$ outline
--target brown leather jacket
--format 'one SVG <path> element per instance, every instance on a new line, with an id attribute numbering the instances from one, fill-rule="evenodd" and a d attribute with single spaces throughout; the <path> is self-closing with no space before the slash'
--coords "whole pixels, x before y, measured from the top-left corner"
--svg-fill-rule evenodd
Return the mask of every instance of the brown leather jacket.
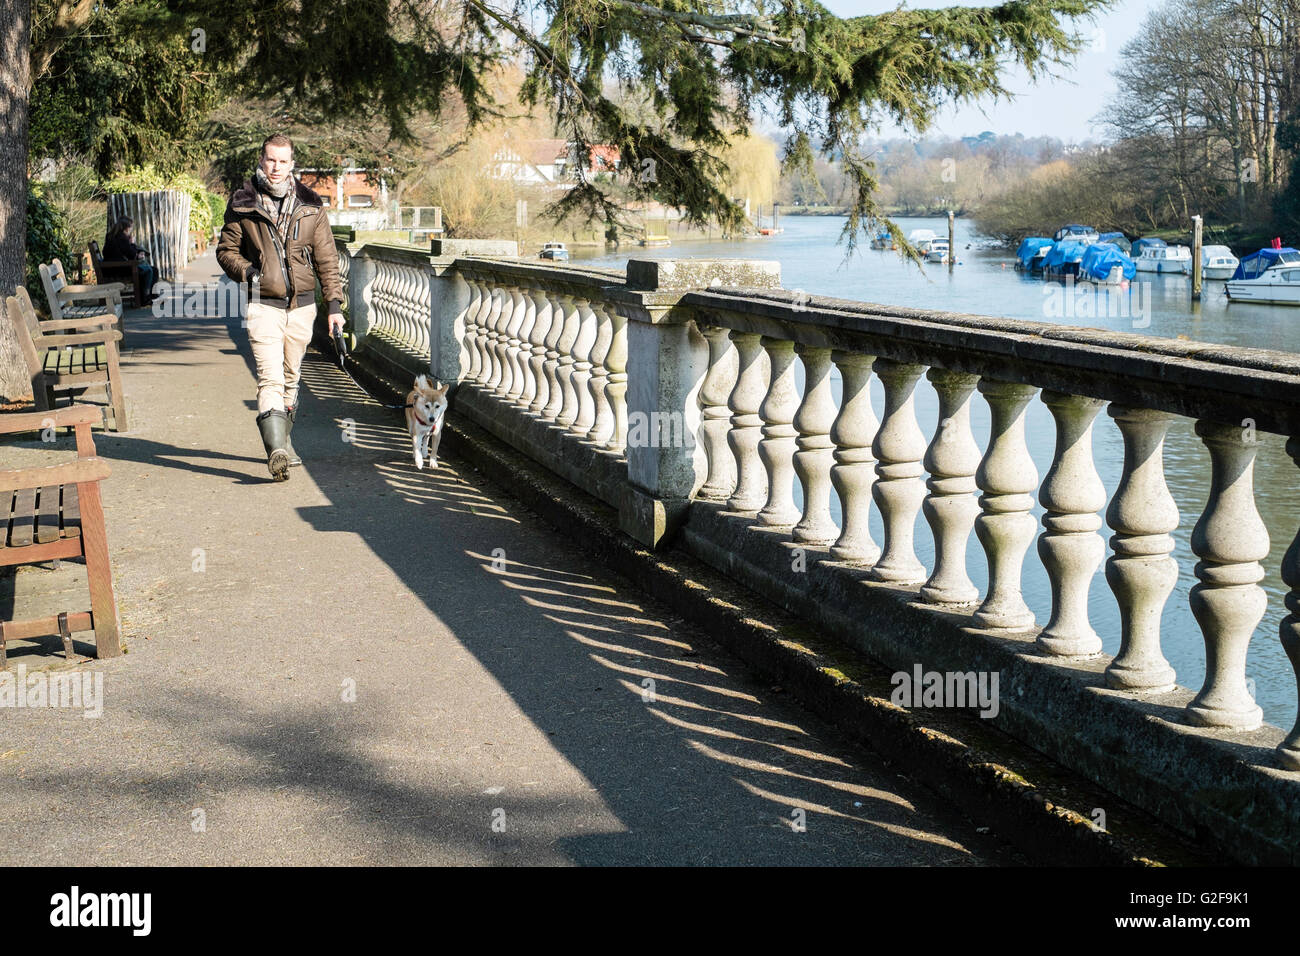
<path id="1" fill-rule="evenodd" d="M 316 279 L 319 275 L 323 297 L 328 303 L 330 314 L 339 314 L 343 298 L 336 248 L 326 213 L 318 194 L 295 181 L 297 204 L 289 223 L 287 247 L 282 254 L 280 237 L 271 218 L 259 207 L 253 181 L 246 181 L 233 195 L 227 206 L 225 221 L 217 247 L 218 262 L 229 277 L 238 282 L 245 281 L 254 269 L 260 274 L 260 302 L 284 308 L 292 308 L 314 303 Z M 283 264 L 286 259 L 289 265 L 287 277 Z"/>

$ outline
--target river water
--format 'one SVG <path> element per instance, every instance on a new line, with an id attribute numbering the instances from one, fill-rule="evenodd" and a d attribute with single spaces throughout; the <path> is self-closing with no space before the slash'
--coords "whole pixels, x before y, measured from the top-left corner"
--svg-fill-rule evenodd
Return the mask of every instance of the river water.
<path id="1" fill-rule="evenodd" d="M 779 261 L 785 288 L 862 301 L 1077 325 L 1300 353 L 1300 308 L 1227 303 L 1222 282 L 1206 281 L 1202 303 L 1192 303 L 1189 277 L 1140 273 L 1128 290 L 1069 289 L 1015 272 L 1010 251 L 981 247 L 970 222 L 958 221 L 955 240 L 960 262 L 954 269 L 930 264 L 923 273 L 893 252 L 870 250 L 864 242 L 848 260 L 839 239 L 842 217 L 782 217 L 783 234 L 760 240 L 681 242 L 664 249 L 627 248 L 615 255 L 577 256 L 583 263 L 622 268 L 628 258 L 753 258 Z M 1246 675 L 1267 722 L 1289 729 L 1297 717 L 1296 677 L 1278 639 L 1285 588 L 1280 576 L 1280 560 L 1300 525 L 1300 472 L 1284 452 L 1282 437 L 1260 433 L 1255 478 L 1257 507 L 1270 533 L 1271 551 L 1264 564 L 1268 609 L 1251 642 Z M 1208 454 L 1187 420 L 1172 425 L 1165 446 L 1167 480 L 1182 517 L 1173 554 L 1179 565 L 1180 578 L 1163 611 L 1163 649 L 1183 686 L 1199 690 L 1205 674 L 1205 647 L 1188 602 L 1196 559 L 1190 547 L 1190 533 L 1206 502 L 1210 478 Z M 1102 563 L 1090 593 L 1090 617 L 1109 655 L 1118 653 L 1120 626 L 1118 608 L 1105 579 Z M 1094 429 L 1095 461 L 1109 497 L 1119 483 L 1123 443 L 1115 423 L 1103 412 Z M 1037 400 L 1028 407 L 1026 436 L 1041 479 L 1050 467 L 1056 428 L 1047 408 Z M 1042 626 L 1050 617 L 1051 597 L 1046 573 L 1032 545 L 1026 557 L 1023 583 L 1025 598 Z M 917 416 L 927 437 L 934 433 L 938 406 L 934 390 L 923 377 L 917 385 Z M 982 591 L 988 578 L 982 549 L 972 533 L 968 546 L 968 570 Z M 924 516 L 917 514 L 916 551 L 928 568 L 933 566 L 933 540 Z M 976 442 L 984 448 L 989 430 L 988 406 L 977 396 L 971 405 Z M 946 220 L 899 219 L 905 232 L 924 227 L 946 236 Z M 878 545 L 883 539 L 879 515 L 873 507 L 872 530 Z M 880 382 L 872 381 L 877 416 L 884 405 Z M 834 372 L 835 401 L 840 400 L 838 375 Z M 837 523 L 839 502 L 831 495 Z"/>

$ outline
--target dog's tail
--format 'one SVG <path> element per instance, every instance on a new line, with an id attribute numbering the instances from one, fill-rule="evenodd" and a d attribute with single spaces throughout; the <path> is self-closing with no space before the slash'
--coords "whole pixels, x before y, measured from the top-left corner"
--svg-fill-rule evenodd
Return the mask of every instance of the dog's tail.
<path id="1" fill-rule="evenodd" d="M 425 374 L 419 374 L 415 380 L 414 387 L 417 390 L 428 390 L 430 387 L 428 379 Z"/>

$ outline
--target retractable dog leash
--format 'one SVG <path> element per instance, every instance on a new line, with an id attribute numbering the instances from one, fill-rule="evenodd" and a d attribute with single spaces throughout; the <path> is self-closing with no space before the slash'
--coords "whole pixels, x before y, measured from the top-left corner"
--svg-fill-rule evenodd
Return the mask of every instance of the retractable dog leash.
<path id="1" fill-rule="evenodd" d="M 368 395 L 369 393 L 346 368 L 345 361 L 349 356 L 349 349 L 341 328 L 336 326 L 332 332 L 332 339 L 337 358 L 337 363 L 341 371 L 360 389 Z M 404 405 L 399 405 L 383 403 L 376 400 L 381 407 L 389 409 L 401 410 L 413 407 L 413 403 L 408 403 Z"/>

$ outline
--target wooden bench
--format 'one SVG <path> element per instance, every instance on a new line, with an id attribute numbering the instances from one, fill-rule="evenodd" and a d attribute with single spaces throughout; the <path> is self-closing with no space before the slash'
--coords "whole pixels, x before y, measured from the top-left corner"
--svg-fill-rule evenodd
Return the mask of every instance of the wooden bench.
<path id="1" fill-rule="evenodd" d="M 118 346 L 121 334 L 111 327 L 117 318 L 111 314 L 76 319 L 39 321 L 25 288 L 20 286 L 7 300 L 7 310 L 30 374 L 35 402 L 38 409 L 53 409 L 58 391 L 81 393 L 88 388 L 103 385 L 113 412 L 113 427 L 119 432 L 128 428 L 125 398 L 120 372 Z"/>
<path id="2" fill-rule="evenodd" d="M 42 264 L 38 267 L 49 307 L 50 317 L 55 320 L 96 317 L 110 312 L 118 317 L 117 327 L 123 334 L 124 342 L 126 333 L 122 297 L 123 286 L 120 282 L 95 285 L 69 284 L 65 270 L 59 259 L 55 258 L 50 265 Z"/>
<path id="3" fill-rule="evenodd" d="M 99 283 L 104 284 L 112 282 L 123 286 L 122 294 L 124 303 L 129 302 L 130 307 L 139 307 L 145 303 L 142 274 L 140 273 L 138 260 L 129 261 L 125 260 L 105 261 L 102 257 L 99 245 L 96 240 L 90 240 L 88 246 L 96 278 Z"/>
<path id="4" fill-rule="evenodd" d="M 109 462 L 96 456 L 91 427 L 101 419 L 100 409 L 83 405 L 51 411 L 0 414 L 0 435 L 68 426 L 75 427 L 77 459 L 48 466 L 0 470 L 0 567 L 69 558 L 85 558 L 91 605 L 90 611 L 70 612 L 26 620 L 0 621 L 0 668 L 6 667 L 6 641 L 52 635 L 62 636 L 66 656 L 74 656 L 71 633 L 94 630 L 96 657 L 103 658 L 121 654 L 119 620 L 116 606 L 99 482 L 110 475 Z"/>

